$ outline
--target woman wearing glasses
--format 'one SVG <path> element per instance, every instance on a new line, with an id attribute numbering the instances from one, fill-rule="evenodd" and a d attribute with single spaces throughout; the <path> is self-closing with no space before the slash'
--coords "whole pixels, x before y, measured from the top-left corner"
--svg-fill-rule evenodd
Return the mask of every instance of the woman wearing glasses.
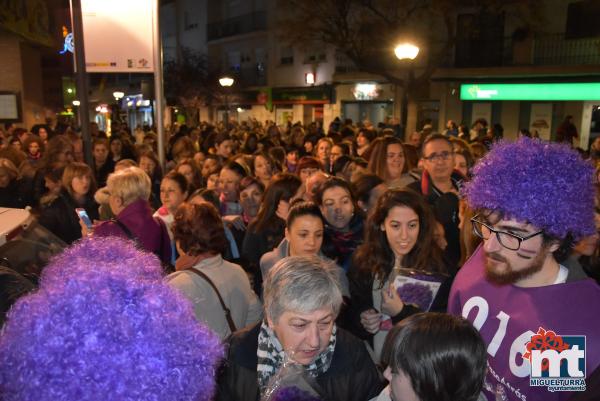
<path id="1" fill-rule="evenodd" d="M 430 306 L 428 310 L 445 312 L 452 277 L 448 275 L 449 268 L 442 258 L 441 252 L 434 238 L 434 227 L 435 221 L 429 207 L 420 195 L 411 190 L 390 189 L 380 197 L 374 210 L 367 220 L 365 241 L 355 252 L 349 274 L 351 302 L 348 318 L 352 332 L 359 337 L 370 342 L 374 352 L 374 360 L 378 362 L 385 337 L 392 326 L 407 317 L 423 310 L 417 303 L 408 302 L 417 293 L 424 297 L 429 296 Z M 396 279 L 402 269 L 409 269 L 417 273 L 433 273 L 430 277 L 450 277 L 443 280 L 436 294 L 427 292 L 423 287 L 396 287 Z"/>

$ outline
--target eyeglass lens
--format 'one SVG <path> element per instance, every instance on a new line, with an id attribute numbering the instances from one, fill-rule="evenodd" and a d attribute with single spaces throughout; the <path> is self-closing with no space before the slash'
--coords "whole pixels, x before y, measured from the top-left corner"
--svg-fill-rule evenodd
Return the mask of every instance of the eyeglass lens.
<path id="1" fill-rule="evenodd" d="M 520 241 L 518 238 L 506 233 L 498 231 L 493 231 L 488 227 L 480 222 L 473 221 L 473 226 L 475 234 L 479 236 L 485 240 L 489 239 L 492 233 L 496 233 L 496 236 L 500 244 L 506 248 L 512 250 L 518 250 L 520 246 Z"/>

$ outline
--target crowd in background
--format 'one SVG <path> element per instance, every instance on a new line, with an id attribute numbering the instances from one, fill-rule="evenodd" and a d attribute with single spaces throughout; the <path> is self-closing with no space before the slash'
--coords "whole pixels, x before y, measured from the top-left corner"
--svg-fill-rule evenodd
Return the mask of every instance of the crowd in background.
<path id="1" fill-rule="evenodd" d="M 374 364 L 390 367 L 387 373 L 410 370 L 392 349 L 411 349 L 395 340 L 398 322 L 405 332 L 419 333 L 421 325 L 436 325 L 449 315 L 420 315 L 423 311 L 446 312 L 451 285 L 458 271 L 481 242 L 470 224 L 473 214 L 461 197 L 461 188 L 471 177 L 473 167 L 503 136 L 503 128 L 478 119 L 470 128 L 449 121 L 442 133 L 432 132 L 431 123 L 402 139 L 400 126 L 336 119 L 326 129 L 318 123 L 277 125 L 269 121 L 174 127 L 165 142 L 167 162 L 163 169 L 158 159 L 157 135 L 147 128 L 130 129 L 126 124 L 113 123 L 110 137 L 92 125 L 92 164 L 84 163 L 82 137 L 70 127 L 33 126 L 30 131 L 6 125 L 0 150 L 0 207 L 31 207 L 39 222 L 69 245 L 84 237 L 121 237 L 158 256 L 168 283 L 192 302 L 194 315 L 223 339 L 245 327 L 254 327 L 252 332 L 234 338 L 228 358 L 231 366 L 219 385 L 218 399 L 236 399 L 248 389 L 243 383 L 257 383 L 262 396 L 279 363 L 273 350 L 285 330 L 271 332 L 281 315 L 295 306 L 271 304 L 291 294 L 279 294 L 270 283 L 279 278 L 295 292 L 291 279 L 278 277 L 293 257 L 308 258 L 314 266 L 321 263 L 340 288 L 326 290 L 332 299 L 307 301 L 311 313 L 331 304 L 333 309 L 317 317 L 328 325 L 332 322 L 368 343 L 369 355 L 358 352 L 352 339 L 334 331 L 321 341 L 326 345 L 316 362 L 308 355 L 307 364 L 319 378 L 333 364 L 362 366 L 357 376 L 329 376 L 320 383 L 334 399 L 363 399 L 377 397 L 382 387 Z M 401 268 L 439 277 L 441 287 L 428 307 L 405 303 L 390 287 Z M 573 252 L 559 256 L 564 264 L 580 266 L 588 276 L 600 281 L 598 233 L 576 243 Z M 443 323 L 471 337 L 481 358 L 470 361 L 475 383 L 461 399 L 478 400 L 486 356 L 476 332 L 459 320 Z M 245 341 L 256 341 L 267 357 L 249 358 Z M 593 164 L 600 158 L 600 141 L 594 141 L 589 152 L 579 152 Z M 263 369 L 247 377 L 242 368 L 248 359 Z M 350 355 L 341 361 L 333 352 L 336 342 Z M 85 209 L 94 226 L 85 226 L 76 210 Z M 366 390 L 355 390 L 349 379 L 365 384 Z M 518 136 L 536 136 L 523 128 Z M 560 138 L 567 142 L 576 137 L 570 133 Z M 301 265 L 287 266 L 301 275 Z"/>

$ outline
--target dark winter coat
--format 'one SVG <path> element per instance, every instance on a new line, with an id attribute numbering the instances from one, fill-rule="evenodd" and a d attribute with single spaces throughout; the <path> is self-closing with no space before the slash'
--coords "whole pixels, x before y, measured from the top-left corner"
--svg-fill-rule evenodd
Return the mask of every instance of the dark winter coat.
<path id="1" fill-rule="evenodd" d="M 38 222 L 69 245 L 76 240 L 81 238 L 81 227 L 79 221 L 79 217 L 74 209 L 78 208 L 84 208 L 92 221 L 99 219 L 98 209 L 98 205 L 93 198 L 93 194 L 89 194 L 86 198 L 84 204 L 78 204 L 67 191 L 63 189 L 57 198 L 52 201 L 47 207 L 43 209 Z"/>
<path id="2" fill-rule="evenodd" d="M 351 334 L 338 327 L 337 340 L 330 368 L 323 374 L 317 377 L 316 381 L 320 388 L 321 398 L 325 401 L 366 401 L 378 395 L 384 386 L 381 376 L 362 342 Z M 260 323 L 235 333 L 228 340 L 228 356 L 218 381 L 218 393 L 216 399 L 220 401 L 259 401 L 259 391 L 257 379 L 257 352 Z"/>

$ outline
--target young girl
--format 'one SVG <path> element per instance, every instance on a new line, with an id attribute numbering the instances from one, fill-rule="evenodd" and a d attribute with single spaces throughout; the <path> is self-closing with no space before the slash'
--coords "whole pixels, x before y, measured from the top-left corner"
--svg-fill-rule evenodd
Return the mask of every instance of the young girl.
<path id="1" fill-rule="evenodd" d="M 350 264 L 351 255 L 363 240 L 363 235 L 364 219 L 362 211 L 358 207 L 350 186 L 347 181 L 337 177 L 329 177 L 319 187 L 316 197 L 316 201 L 326 221 L 323 249 L 324 254 L 334 260 L 347 272 Z"/>
<path id="2" fill-rule="evenodd" d="M 386 338 L 383 354 L 385 368 L 384 375 L 390 384 L 375 401 L 429 401 L 452 400 L 470 401 L 485 400 L 481 392 L 487 367 L 487 354 L 485 344 L 476 329 L 466 319 L 441 313 L 419 313 L 406 319 L 394 327 Z"/>
<path id="3" fill-rule="evenodd" d="M 171 170 L 162 180 L 160 190 L 160 198 L 163 205 L 154 213 L 154 217 L 160 217 L 165 223 L 168 230 L 172 245 L 172 262 L 174 265 L 177 255 L 176 255 L 174 238 L 171 227 L 174 221 L 174 216 L 177 209 L 185 200 L 188 196 L 188 183 L 185 177 L 181 174 Z"/>

